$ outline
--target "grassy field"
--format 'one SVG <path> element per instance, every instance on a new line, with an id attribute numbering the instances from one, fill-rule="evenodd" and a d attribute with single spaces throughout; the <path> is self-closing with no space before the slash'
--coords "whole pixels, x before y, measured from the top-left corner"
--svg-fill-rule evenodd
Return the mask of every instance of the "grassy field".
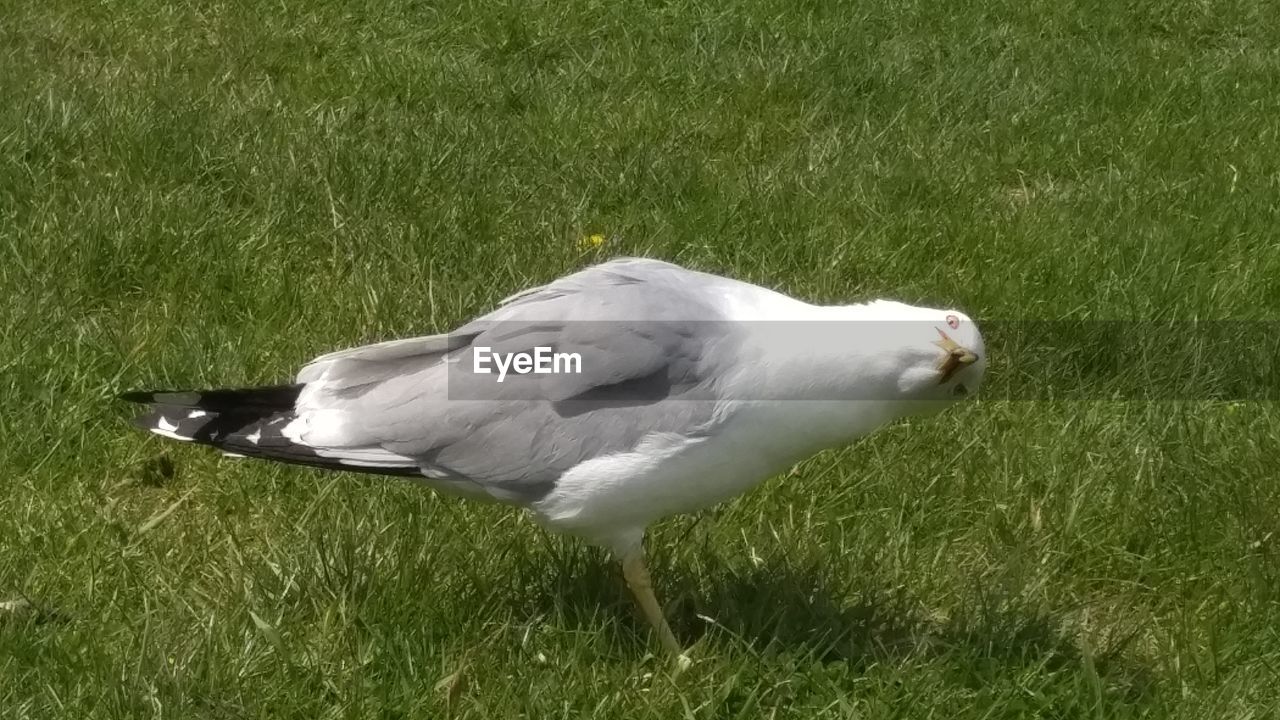
<path id="1" fill-rule="evenodd" d="M 641 2 L 212 2 L 8 0 L 0 27 L 0 600 L 32 603 L 0 611 L 0 718 L 816 718 L 1264 718 L 1280 716 L 1280 410 L 1242 396 L 1142 402 L 987 400 L 891 428 L 851 448 L 823 454 L 705 516 L 662 523 L 649 540 L 657 589 L 697 664 L 673 678 L 609 561 L 597 550 L 541 532 L 513 511 L 441 498 L 411 483 L 239 462 L 135 433 L 114 393 L 133 388 L 278 382 L 313 355 L 350 344 L 448 329 L 514 291 L 615 254 L 649 255 L 758 282 L 820 302 L 884 297 L 957 307 L 986 320 L 1263 319 L 1280 317 L 1280 14 L 1264 0 L 1117 3 L 1100 0 Z M 992 342 L 991 380 L 1060 358 L 1005 354 Z M 1141 385 L 1141 367 L 1118 367 L 1113 381 Z"/>

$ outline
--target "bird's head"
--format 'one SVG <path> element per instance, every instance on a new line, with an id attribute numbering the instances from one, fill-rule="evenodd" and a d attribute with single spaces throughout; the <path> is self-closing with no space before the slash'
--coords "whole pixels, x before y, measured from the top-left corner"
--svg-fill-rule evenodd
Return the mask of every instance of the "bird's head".
<path id="1" fill-rule="evenodd" d="M 901 366 L 905 368 L 899 376 L 897 389 L 912 399 L 937 402 L 962 399 L 977 392 L 982 381 L 987 362 L 982 336 L 973 320 L 958 310 L 917 307 L 895 303 L 882 303 L 883 311 L 904 323 L 899 351 Z"/>

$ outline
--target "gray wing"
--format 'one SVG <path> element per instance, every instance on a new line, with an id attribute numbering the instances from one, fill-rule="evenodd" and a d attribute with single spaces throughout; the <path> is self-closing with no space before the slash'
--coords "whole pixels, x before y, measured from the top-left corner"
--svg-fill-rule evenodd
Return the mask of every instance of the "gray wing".
<path id="1" fill-rule="evenodd" d="M 321 380 L 311 405 L 341 412 L 350 430 L 346 442 L 359 447 L 376 447 L 414 460 L 437 485 L 514 502 L 531 502 L 550 490 L 559 476 L 584 460 L 634 449 L 645 436 L 658 432 L 694 437 L 708 433 L 721 418 L 718 401 L 720 385 L 733 370 L 738 337 L 716 306 L 718 278 L 652 260 L 623 260 L 600 265 L 508 299 L 499 309 L 459 328 L 455 333 L 370 346 L 318 358 L 299 375 L 299 381 Z M 530 350 L 539 346 L 581 356 L 581 373 L 510 375 L 500 384 L 494 374 L 473 373 L 475 354 L 480 347 L 503 353 Z"/>

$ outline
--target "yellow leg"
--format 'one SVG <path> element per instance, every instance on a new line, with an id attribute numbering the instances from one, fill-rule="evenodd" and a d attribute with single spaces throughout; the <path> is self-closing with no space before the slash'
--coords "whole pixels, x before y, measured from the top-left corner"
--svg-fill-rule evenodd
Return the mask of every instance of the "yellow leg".
<path id="1" fill-rule="evenodd" d="M 684 655 L 682 647 L 672 633 L 653 591 L 651 579 L 645 563 L 642 552 L 634 552 L 622 560 L 623 573 L 627 583 L 633 593 L 645 616 L 656 632 L 663 647 L 676 658 L 679 668 L 684 669 L 691 661 Z"/>

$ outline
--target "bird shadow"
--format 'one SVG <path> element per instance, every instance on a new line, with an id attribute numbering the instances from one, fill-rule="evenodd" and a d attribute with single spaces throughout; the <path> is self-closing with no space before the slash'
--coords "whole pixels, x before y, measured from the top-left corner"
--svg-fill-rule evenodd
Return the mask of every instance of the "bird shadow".
<path id="1" fill-rule="evenodd" d="M 714 642 L 736 644 L 761 657 L 800 655 L 822 663 L 845 663 L 856 669 L 922 659 L 954 664 L 958 681 L 974 687 L 993 675 L 1036 668 L 1049 673 L 1074 668 L 1090 673 L 1121 700 L 1135 703 L 1155 693 L 1155 673 L 1128 653 L 1132 638 L 1118 638 L 1088 652 L 1082 648 L 1067 619 L 988 591 L 971 593 L 973 600 L 943 616 L 927 611 L 928 604 L 908 589 L 889 585 L 874 577 L 862 577 L 838 587 L 839 576 L 818 567 L 798 568 L 767 563 L 745 569 L 703 558 L 697 569 L 676 560 L 651 565 L 660 598 L 676 637 L 690 646 L 712 635 Z M 557 617 L 570 628 L 609 633 L 610 645 L 642 651 L 649 643 L 649 627 L 634 605 L 617 564 L 588 550 L 561 553 L 553 569 L 512 598 L 527 613 Z"/>

